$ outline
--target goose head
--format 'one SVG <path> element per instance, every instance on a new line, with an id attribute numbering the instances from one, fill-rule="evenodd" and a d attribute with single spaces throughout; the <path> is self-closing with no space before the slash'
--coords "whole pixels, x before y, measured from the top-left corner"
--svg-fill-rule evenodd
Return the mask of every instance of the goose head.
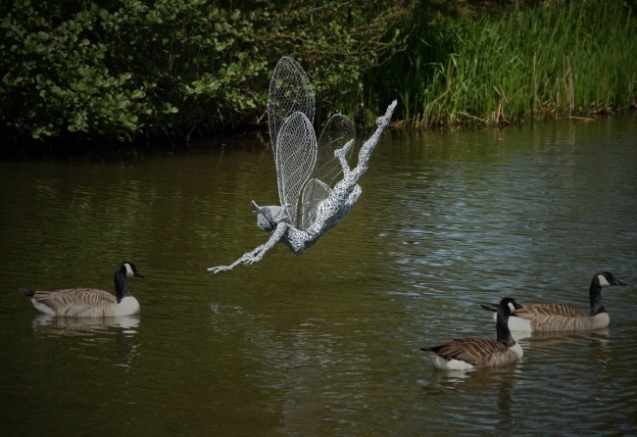
<path id="1" fill-rule="evenodd" d="M 594 316 L 600 313 L 607 312 L 601 302 L 601 288 L 615 285 L 619 285 L 623 286 L 627 284 L 615 278 L 613 274 L 605 271 L 602 271 L 595 274 L 591 283 L 589 291 L 590 305 L 590 315 Z"/>
<path id="2" fill-rule="evenodd" d="M 125 261 L 120 263 L 116 271 L 115 270 L 114 280 L 117 302 L 119 303 L 126 297 L 131 296 L 128 286 L 126 278 L 129 277 L 138 277 L 145 278 L 137 269 L 134 263 Z"/>
<path id="3" fill-rule="evenodd" d="M 127 277 L 134 277 L 132 276 L 144 278 L 145 277 L 137 269 L 134 263 L 125 261 L 120 264 L 117 273 L 120 275 Z"/>
<path id="4" fill-rule="evenodd" d="M 507 297 L 502 299 L 498 305 L 498 311 L 502 311 L 501 312 L 503 316 L 508 317 L 516 311 L 522 307 L 516 302 L 514 298 Z"/>
<path id="5" fill-rule="evenodd" d="M 603 287 L 615 285 L 625 286 L 626 284 L 622 281 L 616 279 L 612 273 L 603 271 L 595 274 L 592 282 L 599 287 Z"/>

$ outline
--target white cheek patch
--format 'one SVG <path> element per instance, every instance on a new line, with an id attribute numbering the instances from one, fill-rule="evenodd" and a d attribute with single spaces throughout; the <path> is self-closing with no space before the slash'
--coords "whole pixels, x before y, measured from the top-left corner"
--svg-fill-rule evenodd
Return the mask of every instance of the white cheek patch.
<path id="1" fill-rule="evenodd" d="M 511 311 L 511 315 L 512 314 L 514 313 L 516 309 L 514 305 L 512 305 L 514 304 L 510 302 L 509 301 L 508 306 Z"/>
<path id="2" fill-rule="evenodd" d="M 130 277 L 135 275 L 129 263 L 125 263 L 126 271 L 126 276 Z"/>
<path id="3" fill-rule="evenodd" d="M 612 285 L 608 282 L 608 281 L 605 276 L 600 274 L 600 275 L 597 276 L 598 281 L 601 287 L 608 286 Z"/>

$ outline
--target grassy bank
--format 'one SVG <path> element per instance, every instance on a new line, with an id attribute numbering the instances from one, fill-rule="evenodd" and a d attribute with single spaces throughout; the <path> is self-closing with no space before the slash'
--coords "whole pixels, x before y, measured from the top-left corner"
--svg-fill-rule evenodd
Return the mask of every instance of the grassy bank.
<path id="1" fill-rule="evenodd" d="M 589 0 L 585 2 L 545 2 L 535 7 L 521 9 L 513 7 L 505 12 L 463 17 L 438 16 L 425 18 L 427 10 L 416 11 L 408 24 L 413 29 L 407 49 L 365 77 L 367 104 L 370 112 L 379 112 L 378 103 L 387 100 L 385 96 L 396 95 L 400 98 L 405 124 L 412 128 L 463 123 L 504 124 L 525 119 L 552 118 L 569 115 L 591 115 L 628 107 L 637 99 L 637 20 L 630 6 L 620 1 Z"/>
<path id="2" fill-rule="evenodd" d="M 414 129 L 462 123 L 499 124 L 534 118 L 554 118 L 565 115 L 588 115 L 630 106 L 637 98 L 637 0 L 556 0 L 507 2 L 483 0 L 379 0 L 371 5 L 341 0 L 308 3 L 300 0 L 230 2 L 223 9 L 203 0 L 175 0 L 103 2 L 54 0 L 40 4 L 24 0 L 0 3 L 0 150 L 7 144 L 20 148 L 27 140 L 67 142 L 80 139 L 87 144 L 112 141 L 132 142 L 163 138 L 181 142 L 219 132 L 266 128 L 265 113 L 267 86 L 273 66 L 282 54 L 294 57 L 305 67 L 316 90 L 318 124 L 336 111 L 355 118 L 358 125 L 369 126 L 395 97 L 400 101 L 393 120 L 403 120 L 405 127 Z"/>

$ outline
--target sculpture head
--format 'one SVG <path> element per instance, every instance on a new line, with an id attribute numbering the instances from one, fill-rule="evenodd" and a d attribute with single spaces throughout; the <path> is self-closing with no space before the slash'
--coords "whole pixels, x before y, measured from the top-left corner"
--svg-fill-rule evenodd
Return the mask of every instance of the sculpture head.
<path id="1" fill-rule="evenodd" d="M 252 203 L 253 212 L 257 218 L 257 224 L 260 229 L 266 232 L 272 232 L 280 222 L 290 222 L 284 207 L 278 206 L 270 206 L 260 207 L 253 200 Z"/>

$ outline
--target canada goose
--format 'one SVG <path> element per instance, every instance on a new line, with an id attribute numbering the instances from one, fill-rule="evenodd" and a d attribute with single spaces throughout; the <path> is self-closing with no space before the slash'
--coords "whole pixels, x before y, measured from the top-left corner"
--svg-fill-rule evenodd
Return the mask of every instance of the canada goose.
<path id="1" fill-rule="evenodd" d="M 21 289 L 20 293 L 30 298 L 35 308 L 44 313 L 52 316 L 67 317 L 99 318 L 134 315 L 140 313 L 140 305 L 136 298 L 132 296 L 128 288 L 126 277 L 136 276 L 144 278 L 142 274 L 138 272 L 134 264 L 130 262 L 122 262 L 115 271 L 114 279 L 116 295 L 97 289 L 84 288 L 49 291 L 36 291 L 28 289 Z"/>
<path id="2" fill-rule="evenodd" d="M 511 330 L 532 332 L 547 331 L 570 331 L 593 330 L 607 327 L 611 318 L 601 302 L 601 293 L 602 287 L 614 285 L 626 285 L 625 283 L 616 279 L 611 272 L 599 272 L 594 275 L 590 287 L 590 315 L 585 314 L 571 306 L 550 303 L 522 304 L 514 312 L 509 319 L 508 325 Z M 480 305 L 485 309 L 496 312 L 498 304 L 491 305 Z"/>
<path id="3" fill-rule="evenodd" d="M 519 306 L 513 298 L 503 298 L 498 305 L 496 326 L 497 340 L 473 337 L 452 340 L 442 345 L 420 349 L 429 353 L 432 363 L 436 368 L 444 370 L 468 370 L 478 367 L 490 367 L 510 364 L 520 359 L 523 355 L 523 351 L 520 345 L 514 340 L 508 327 L 508 318 Z"/>

